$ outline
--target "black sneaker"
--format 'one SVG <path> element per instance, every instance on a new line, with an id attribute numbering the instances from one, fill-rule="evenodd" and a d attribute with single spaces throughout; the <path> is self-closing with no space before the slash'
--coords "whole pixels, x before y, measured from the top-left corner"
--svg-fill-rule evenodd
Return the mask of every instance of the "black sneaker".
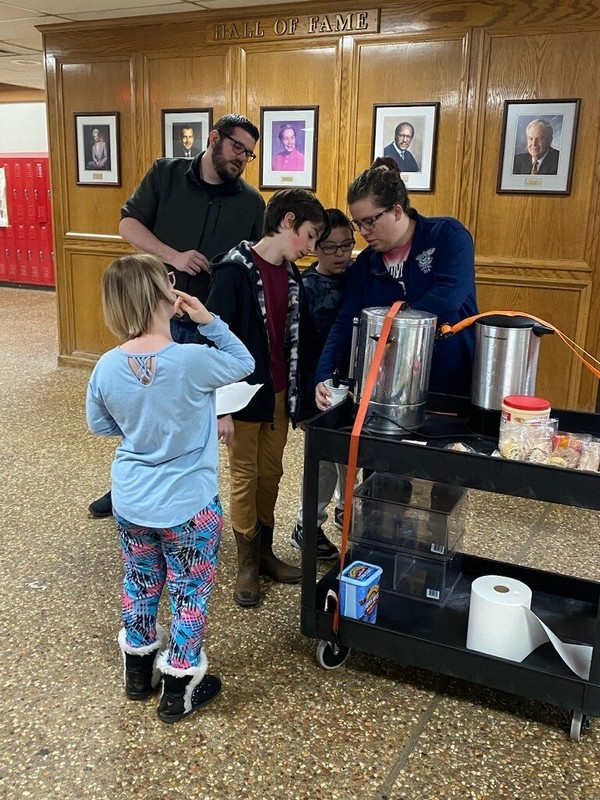
<path id="1" fill-rule="evenodd" d="M 98 518 L 108 517 L 112 515 L 112 505 L 111 490 L 104 495 L 91 503 L 88 507 L 88 510 L 91 516 Z"/>
<path id="2" fill-rule="evenodd" d="M 344 510 L 341 508 L 336 506 L 334 510 L 334 515 L 333 524 L 337 529 L 342 530 L 343 526 L 343 522 Z"/>
<path id="3" fill-rule="evenodd" d="M 317 527 L 317 559 L 322 560 L 333 560 L 339 556 L 339 552 L 337 548 L 326 536 L 323 531 L 322 526 Z M 297 549 L 302 549 L 302 526 L 296 523 L 290 539 L 290 544 Z"/>

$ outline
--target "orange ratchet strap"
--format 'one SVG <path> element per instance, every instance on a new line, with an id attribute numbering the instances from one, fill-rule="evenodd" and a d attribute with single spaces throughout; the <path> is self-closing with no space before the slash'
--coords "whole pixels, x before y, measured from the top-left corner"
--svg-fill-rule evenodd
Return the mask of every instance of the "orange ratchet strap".
<path id="1" fill-rule="evenodd" d="M 472 324 L 479 319 L 494 315 L 501 315 L 511 317 L 519 316 L 526 317 L 535 321 L 552 329 L 567 346 L 597 378 L 600 378 L 600 361 L 590 354 L 582 347 L 568 337 L 560 330 L 550 323 L 527 312 L 499 310 L 486 312 L 464 319 L 452 326 L 447 323 L 440 325 L 438 339 L 443 339 L 454 334 L 459 332 Z"/>
<path id="2" fill-rule="evenodd" d="M 360 437 L 371 397 L 374 389 L 379 370 L 387 344 L 393 321 L 404 302 L 398 300 L 389 310 L 385 318 L 369 371 L 352 430 L 349 448 L 346 483 L 344 497 L 344 513 L 343 517 L 342 538 L 340 550 L 340 576 L 344 566 L 344 560 L 348 542 L 348 537 L 352 514 L 354 488 L 357 465 Z M 335 607 L 333 623 L 333 631 L 338 633 L 340 612 L 338 602 Z"/>

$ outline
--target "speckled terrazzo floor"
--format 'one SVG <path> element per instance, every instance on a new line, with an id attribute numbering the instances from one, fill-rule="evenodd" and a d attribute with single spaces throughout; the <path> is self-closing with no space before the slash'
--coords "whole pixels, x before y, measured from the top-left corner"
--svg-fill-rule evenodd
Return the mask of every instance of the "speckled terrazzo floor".
<path id="1" fill-rule="evenodd" d="M 224 536 L 217 587 L 212 596 L 206 647 L 212 669 L 222 676 L 225 691 L 213 705 L 175 726 L 165 726 L 155 716 L 156 699 L 136 704 L 125 699 L 118 647 L 120 559 L 113 521 L 88 518 L 87 503 L 106 490 L 113 445 L 88 435 L 83 417 L 87 370 L 57 368 L 55 297 L 52 293 L 0 287 L 0 448 L 2 529 L 0 571 L 0 623 L 5 639 L 1 650 L 0 797 L 10 800 L 151 800 L 334 799 L 444 800 L 452 798 L 536 798 L 600 800 L 600 722 L 594 720 L 578 744 L 569 741 L 564 710 L 353 652 L 343 668 L 326 672 L 315 662 L 315 643 L 299 633 L 299 588 L 264 583 L 266 600 L 257 610 L 243 611 L 232 603 L 235 551 L 229 535 Z M 600 515 L 517 499 L 473 493 L 465 550 L 498 558 L 599 579 Z M 302 455 L 302 434 L 291 435 L 279 505 L 277 550 L 296 563 L 300 561 L 287 542 L 296 507 Z M 227 472 L 223 462 L 222 491 L 226 502 Z M 165 602 L 160 617 L 169 619 Z"/>

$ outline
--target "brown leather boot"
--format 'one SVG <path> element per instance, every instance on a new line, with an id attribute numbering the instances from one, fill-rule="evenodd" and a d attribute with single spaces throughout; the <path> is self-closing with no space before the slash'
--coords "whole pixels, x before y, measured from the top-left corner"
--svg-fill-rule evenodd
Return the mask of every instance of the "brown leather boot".
<path id="1" fill-rule="evenodd" d="M 259 522 L 260 550 L 260 574 L 267 575 L 277 582 L 286 583 L 298 583 L 301 578 L 301 570 L 294 566 L 288 564 L 276 557 L 272 550 L 273 540 L 273 528 Z"/>
<path id="2" fill-rule="evenodd" d="M 238 572 L 234 594 L 234 599 L 237 604 L 243 607 L 249 607 L 256 606 L 260 601 L 259 578 L 260 543 L 260 532 L 255 533 L 251 540 L 234 529 L 237 546 L 238 562 Z"/>

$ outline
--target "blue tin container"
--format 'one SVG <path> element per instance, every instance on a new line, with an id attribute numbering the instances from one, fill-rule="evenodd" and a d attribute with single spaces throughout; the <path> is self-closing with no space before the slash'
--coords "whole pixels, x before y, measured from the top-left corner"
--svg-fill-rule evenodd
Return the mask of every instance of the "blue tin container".
<path id="1" fill-rule="evenodd" d="M 344 616 L 370 623 L 375 623 L 377 614 L 379 594 L 379 584 L 382 571 L 381 567 L 360 561 L 355 561 L 343 570 L 340 583 L 340 613 Z"/>

